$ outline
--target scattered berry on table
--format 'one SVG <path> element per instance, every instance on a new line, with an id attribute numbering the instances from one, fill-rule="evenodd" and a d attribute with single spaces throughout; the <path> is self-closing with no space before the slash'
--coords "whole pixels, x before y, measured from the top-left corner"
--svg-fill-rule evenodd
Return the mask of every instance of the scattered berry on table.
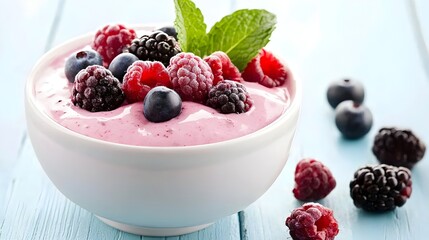
<path id="1" fill-rule="evenodd" d="M 375 137 L 373 146 L 372 151 L 379 161 L 381 163 L 397 166 L 401 166 L 406 167 L 410 169 L 419 161 L 423 158 L 426 149 L 425 145 L 411 130 L 405 129 L 400 129 L 392 127 L 390 128 L 381 128 L 378 133 Z"/>
<path id="2" fill-rule="evenodd" d="M 165 26 L 155 30 L 156 31 L 161 31 L 172 37 L 177 41 L 178 40 L 177 36 L 177 32 L 174 26 Z"/>
<path id="3" fill-rule="evenodd" d="M 335 122 L 337 127 L 344 137 L 348 139 L 357 139 L 362 137 L 368 133 L 372 127 L 373 119 L 371 111 L 365 106 L 354 102 L 350 100 L 346 100 L 348 101 L 344 101 L 338 105 L 335 111 Z"/>
<path id="4" fill-rule="evenodd" d="M 92 65 L 80 71 L 76 76 L 76 79 L 73 85 L 71 101 L 75 105 L 92 112 L 105 111 L 113 110 L 121 106 L 124 101 L 124 94 L 121 88 L 119 80 L 114 77 L 109 70 L 106 69 L 102 66 Z"/>
<path id="5" fill-rule="evenodd" d="M 138 60 L 131 65 L 128 69 L 126 74 L 124 75 L 122 89 L 123 89 L 128 103 L 132 103 L 136 102 L 143 101 L 148 92 L 153 88 L 157 86 L 161 86 L 172 87 L 170 77 L 167 70 L 161 62 L 144 61 Z"/>
<path id="6" fill-rule="evenodd" d="M 123 78 L 126 73 L 129 66 L 136 61 L 139 60 L 136 56 L 130 53 L 121 53 L 113 59 L 109 66 L 109 69 L 112 73 L 121 83 L 123 82 Z"/>
<path id="7" fill-rule="evenodd" d="M 409 169 L 403 167 L 399 167 L 383 164 L 372 166 L 366 166 L 359 169 L 354 173 L 354 177 L 350 184 L 350 194 L 355 206 L 368 211 L 377 212 L 382 212 L 391 210 L 403 206 L 411 195 L 412 187 L 411 173 Z"/>
<path id="8" fill-rule="evenodd" d="M 73 83 L 75 81 L 75 77 L 79 71 L 91 65 L 102 65 L 103 63 L 102 57 L 101 57 L 99 53 L 93 50 L 83 50 L 78 52 L 74 53 L 66 60 L 65 65 L 65 74 L 69 82 Z"/>
<path id="9" fill-rule="evenodd" d="M 316 201 L 324 198 L 334 189 L 336 185 L 336 181 L 331 172 L 325 165 L 318 161 L 310 158 L 305 158 L 307 159 L 303 159 L 297 164 L 295 172 L 295 186 L 293 190 L 293 194 L 298 200 L 305 201 Z"/>
<path id="10" fill-rule="evenodd" d="M 240 82 L 244 81 L 238 69 L 231 61 L 227 54 L 223 52 L 219 51 L 217 51 L 206 57 L 204 59 L 209 65 L 212 70 L 214 76 L 213 85 L 215 85 L 219 82 L 223 80 L 230 80 Z"/>
<path id="11" fill-rule="evenodd" d="M 116 24 L 114 25 L 107 25 L 100 29 L 96 32 L 94 40 L 92 44 L 92 48 L 98 52 L 99 52 L 103 59 L 103 65 L 108 68 L 110 62 L 126 48 L 130 45 L 132 40 L 136 38 L 136 34 L 134 30 L 126 27 L 120 24 Z"/>
<path id="12" fill-rule="evenodd" d="M 340 79 L 342 80 L 335 81 L 330 84 L 327 91 L 327 97 L 328 101 L 332 108 L 336 108 L 341 102 L 348 100 L 352 100 L 358 104 L 362 104 L 365 96 L 363 84 L 358 81 L 350 79 Z"/>
<path id="13" fill-rule="evenodd" d="M 140 38 L 134 39 L 129 47 L 126 51 L 131 53 L 137 56 L 140 60 L 149 61 L 159 61 L 163 63 L 166 68 L 169 64 L 171 58 L 181 52 L 180 48 L 178 44 L 174 38 L 161 31 L 157 31 L 148 35 L 144 35 Z"/>
<path id="14" fill-rule="evenodd" d="M 174 90 L 180 95 L 183 101 L 192 101 L 200 103 L 205 103 L 207 99 L 209 90 L 213 84 L 213 75 L 210 66 L 203 60 L 199 57 L 191 53 L 180 53 L 173 57 L 170 64 L 167 69 L 170 75 Z"/>
<path id="15" fill-rule="evenodd" d="M 241 84 L 237 82 L 228 80 L 223 80 L 218 83 L 209 90 L 208 96 L 207 105 L 225 114 L 234 113 L 243 113 L 248 111 L 251 107 L 253 103 L 245 87 Z"/>
<path id="16" fill-rule="evenodd" d="M 173 90 L 163 86 L 159 86 L 150 90 L 146 96 L 144 100 L 144 110 L 143 112 L 146 119 L 152 122 L 162 122 L 167 121 L 179 115 L 181 111 L 182 107 L 182 101 L 179 95 Z"/>
<path id="17" fill-rule="evenodd" d="M 332 210 L 320 204 L 316 203 L 306 203 L 300 207 L 293 210 L 290 216 L 286 220 L 285 225 L 289 228 L 289 232 L 293 240 L 333 240 L 339 232 L 338 221 L 334 218 Z"/>
<path id="18" fill-rule="evenodd" d="M 257 82 L 265 86 L 270 88 L 279 86 L 284 85 L 288 78 L 289 72 L 287 67 L 283 65 L 281 61 L 277 58 L 270 52 L 264 49 L 261 49 L 260 53 L 248 63 L 242 74 L 243 80 L 251 82 Z"/>

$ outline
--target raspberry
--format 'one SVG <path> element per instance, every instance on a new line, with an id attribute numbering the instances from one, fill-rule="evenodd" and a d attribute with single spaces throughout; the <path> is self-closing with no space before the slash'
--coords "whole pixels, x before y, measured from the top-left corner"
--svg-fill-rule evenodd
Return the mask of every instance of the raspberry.
<path id="1" fill-rule="evenodd" d="M 76 76 L 75 83 L 74 81 L 71 99 L 73 104 L 92 112 L 105 111 L 109 111 L 118 108 L 124 102 L 124 94 L 120 86 L 120 82 L 108 70 L 101 66 L 95 65 L 91 65 L 79 72 Z"/>
<path id="2" fill-rule="evenodd" d="M 166 68 L 169 64 L 172 57 L 181 52 L 180 48 L 178 44 L 174 38 L 161 31 L 157 31 L 148 35 L 144 35 L 140 38 L 133 40 L 127 51 L 137 56 L 140 60 L 159 61 L 163 63 Z"/>
<path id="3" fill-rule="evenodd" d="M 356 207 L 369 211 L 376 212 L 383 212 L 393 210 L 397 207 L 403 206 L 407 200 L 411 196 L 412 186 L 411 173 L 409 169 L 402 167 L 397 167 L 389 165 L 381 164 L 379 165 L 362 167 L 355 172 L 353 180 L 349 183 L 350 189 L 350 194 Z"/>
<path id="4" fill-rule="evenodd" d="M 182 100 L 187 101 L 192 101 L 200 103 L 204 103 L 206 101 L 209 89 L 213 86 L 213 75 L 209 65 L 205 61 L 191 53 L 179 53 L 171 59 L 170 64 L 167 69 L 170 75 L 174 90 L 181 96 Z"/>
<path id="5" fill-rule="evenodd" d="M 143 101 L 148 92 L 153 88 L 157 86 L 165 86 L 171 88 L 171 84 L 170 77 L 167 70 L 161 62 L 155 61 L 156 62 L 138 60 L 131 65 L 128 69 L 126 74 L 125 74 L 122 87 L 125 93 L 126 98 L 129 103 Z"/>
<path id="6" fill-rule="evenodd" d="M 333 176 L 330 170 L 324 165 L 320 162 L 314 159 L 309 158 L 303 159 L 297 164 L 295 172 L 295 186 L 293 190 L 293 194 L 298 200 L 307 201 L 316 201 L 321 199 L 325 197 L 334 189 L 336 185 L 336 181 Z"/>
<path id="7" fill-rule="evenodd" d="M 219 51 L 213 53 L 209 56 L 204 58 L 204 59 L 209 65 L 212 70 L 214 76 L 213 85 L 216 85 L 217 83 L 226 79 L 238 82 L 242 82 L 244 80 L 241 76 L 241 74 L 237 68 L 231 61 L 227 54 L 223 52 Z"/>
<path id="8" fill-rule="evenodd" d="M 419 161 L 423 158 L 426 149 L 425 145 L 411 130 L 392 128 L 381 128 L 375 138 L 372 150 L 375 155 L 381 164 L 382 163 L 397 166 L 401 166 L 406 167 L 410 169 Z"/>
<path id="9" fill-rule="evenodd" d="M 228 80 L 223 80 L 216 85 L 211 88 L 208 95 L 207 105 L 221 112 L 226 114 L 231 113 L 243 113 L 249 110 L 253 103 L 245 87 L 240 83 Z"/>
<path id="10" fill-rule="evenodd" d="M 288 71 L 287 67 L 282 64 L 272 53 L 264 49 L 262 49 L 258 55 L 250 61 L 244 70 L 242 74 L 243 80 L 251 82 L 257 82 L 265 86 L 270 88 L 280 86 L 284 84 L 287 80 L 288 76 Z"/>
<path id="11" fill-rule="evenodd" d="M 124 25 L 118 24 L 114 25 L 107 25 L 97 31 L 92 45 L 92 48 L 98 52 L 102 56 L 103 60 L 103 66 L 108 67 L 111 61 L 118 55 L 122 52 L 124 48 L 128 47 L 133 39 L 136 38 L 136 34 L 134 30 L 127 28 Z"/>
<path id="12" fill-rule="evenodd" d="M 300 207 L 293 210 L 290 216 L 286 220 L 285 224 L 289 228 L 289 232 L 293 240 L 330 240 L 334 239 L 339 232 L 338 224 L 336 220 L 333 215 L 333 211 L 331 209 L 327 208 L 320 204 L 316 203 L 306 203 Z"/>

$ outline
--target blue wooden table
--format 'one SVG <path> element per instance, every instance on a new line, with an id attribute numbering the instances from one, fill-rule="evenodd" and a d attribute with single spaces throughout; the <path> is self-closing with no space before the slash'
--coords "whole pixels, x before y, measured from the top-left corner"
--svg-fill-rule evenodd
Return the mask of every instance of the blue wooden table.
<path id="1" fill-rule="evenodd" d="M 427 155 L 413 170 L 413 193 L 406 205 L 392 212 L 383 214 L 369 214 L 355 208 L 349 196 L 348 183 L 357 167 L 377 162 L 370 150 L 375 132 L 384 125 L 411 128 L 429 145 L 429 107 L 429 2 L 425 0 L 306 1 L 274 0 L 222 0 L 212 1 L 196 0 L 196 4 L 201 8 L 210 26 L 224 15 L 241 8 L 265 8 L 277 14 L 279 22 L 270 44 L 290 65 L 296 76 L 304 82 L 304 95 L 301 118 L 289 161 L 281 175 L 267 193 L 256 202 L 241 212 L 220 220 L 210 227 L 195 233 L 182 236 L 165 238 L 169 240 L 183 239 L 234 240 L 290 239 L 284 220 L 294 208 L 302 204 L 292 196 L 294 166 L 302 157 L 314 157 L 325 163 L 332 171 L 337 180 L 337 187 L 321 203 L 333 209 L 340 226 L 340 232 L 337 239 L 427 239 L 429 232 L 427 216 L 429 216 L 429 160 Z M 0 0 L 0 74 L 1 78 L 0 113 L 0 239 L 14 240 L 19 239 L 159 239 L 128 234 L 109 227 L 101 222 L 90 213 L 69 201 L 53 186 L 40 167 L 26 133 L 23 103 L 24 82 L 36 60 L 46 51 L 68 39 L 94 30 L 108 23 L 144 24 L 159 23 L 171 23 L 174 19 L 174 9 L 172 1 L 144 1 L 134 0 L 124 1 L 42 0 L 32 1 L 24 0 L 10 1 Z M 332 111 L 326 101 L 326 88 L 330 81 L 349 76 L 363 82 L 366 89 L 366 105 L 372 110 L 374 117 L 374 127 L 365 138 L 355 141 L 346 141 L 341 138 L 334 124 Z"/>

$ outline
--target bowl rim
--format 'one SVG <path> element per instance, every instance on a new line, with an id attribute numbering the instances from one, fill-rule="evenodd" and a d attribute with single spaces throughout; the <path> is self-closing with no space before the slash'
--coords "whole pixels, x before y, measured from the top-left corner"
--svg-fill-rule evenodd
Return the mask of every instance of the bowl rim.
<path id="1" fill-rule="evenodd" d="M 296 79 L 295 74 L 289 72 L 290 80 L 293 82 L 289 85 L 294 88 L 293 94 L 290 94 L 291 100 L 289 105 L 282 115 L 269 124 L 249 134 L 231 139 L 218 142 L 203 144 L 184 146 L 145 146 L 117 143 L 90 137 L 71 130 L 59 124 L 45 112 L 37 106 L 35 97 L 33 93 L 35 78 L 41 67 L 45 65 L 57 57 L 57 52 L 65 52 L 64 49 L 73 49 L 80 46 L 85 39 L 89 39 L 95 35 L 95 31 L 74 37 L 57 45 L 46 52 L 37 60 L 26 80 L 25 87 L 25 96 L 26 108 L 31 107 L 34 113 L 32 117 L 36 115 L 45 123 L 50 127 L 70 137 L 76 138 L 82 141 L 90 142 L 94 144 L 103 145 L 110 148 L 120 148 L 130 150 L 146 150 L 168 152 L 173 151 L 200 150 L 204 150 L 236 144 L 241 144 L 246 141 L 254 140 L 268 132 L 272 131 L 294 116 L 294 112 L 299 115 L 300 109 L 302 102 L 302 90 L 301 81 Z M 153 31 L 155 24 L 142 26 L 140 25 L 130 26 L 137 31 Z M 26 118 L 29 118 L 27 111 L 26 112 Z"/>

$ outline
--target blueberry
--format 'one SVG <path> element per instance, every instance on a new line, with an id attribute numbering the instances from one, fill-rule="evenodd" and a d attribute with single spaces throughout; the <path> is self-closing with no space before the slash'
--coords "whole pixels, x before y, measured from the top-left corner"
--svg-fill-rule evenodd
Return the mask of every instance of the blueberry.
<path id="1" fill-rule="evenodd" d="M 328 101 L 332 108 L 336 108 L 338 104 L 339 104 L 343 101 L 348 100 L 352 100 L 355 102 L 360 104 L 363 103 L 364 97 L 364 88 L 361 82 L 355 80 L 347 79 L 337 81 L 333 82 L 329 85 L 327 93 L 327 97 Z"/>
<path id="2" fill-rule="evenodd" d="M 102 65 L 102 58 L 99 53 L 93 50 L 83 50 L 72 54 L 66 61 L 65 66 L 65 74 L 69 82 L 73 83 L 75 81 L 75 77 L 79 71 L 91 65 Z"/>
<path id="3" fill-rule="evenodd" d="M 139 60 L 138 57 L 130 53 L 121 53 L 113 59 L 109 66 L 109 69 L 112 73 L 121 83 L 123 82 L 123 78 L 126 73 L 129 66 L 136 61 Z"/>
<path id="4" fill-rule="evenodd" d="M 144 107 L 144 112 L 143 110 L 144 115 L 149 121 L 154 122 L 162 122 L 167 121 L 179 115 L 181 111 L 182 105 L 182 101 L 179 95 L 173 90 L 163 86 L 159 86 L 150 90 L 146 96 L 143 103 Z"/>
<path id="5" fill-rule="evenodd" d="M 165 33 L 170 36 L 174 37 L 176 41 L 178 40 L 177 36 L 177 32 L 174 26 L 166 26 L 159 28 L 153 31 L 161 31 Z"/>
<path id="6" fill-rule="evenodd" d="M 348 139 L 357 139 L 362 137 L 368 133 L 372 126 L 373 120 L 372 114 L 369 109 L 365 106 L 350 100 L 346 100 L 348 101 L 344 101 L 338 105 L 335 111 L 335 122 L 337 127 L 344 137 Z"/>

